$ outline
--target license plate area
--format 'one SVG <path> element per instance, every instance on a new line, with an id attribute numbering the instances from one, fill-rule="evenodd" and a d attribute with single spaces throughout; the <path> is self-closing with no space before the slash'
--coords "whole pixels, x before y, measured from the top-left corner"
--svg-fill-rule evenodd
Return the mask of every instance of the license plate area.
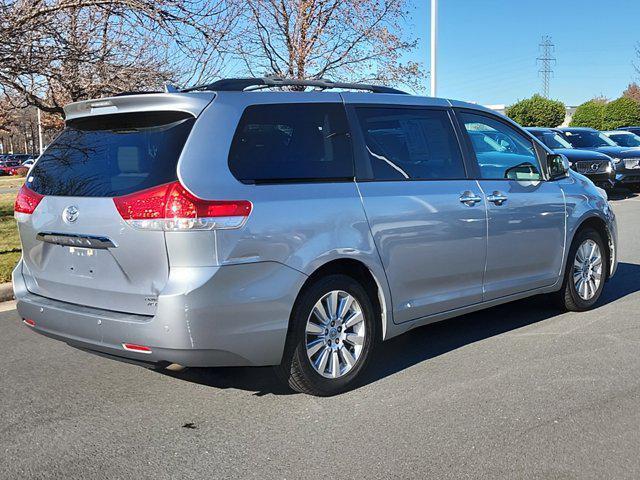
<path id="1" fill-rule="evenodd" d="M 67 258 L 68 271 L 71 275 L 78 276 L 85 278 L 94 278 L 96 271 L 96 263 L 99 252 L 96 250 L 91 248 L 75 247 L 62 247 L 66 250 Z"/>

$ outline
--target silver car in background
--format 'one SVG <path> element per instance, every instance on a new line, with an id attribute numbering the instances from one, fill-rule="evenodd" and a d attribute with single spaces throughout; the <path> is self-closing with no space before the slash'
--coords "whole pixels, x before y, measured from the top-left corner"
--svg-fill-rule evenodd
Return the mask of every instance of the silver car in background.
<path id="1" fill-rule="evenodd" d="M 317 395 L 332 395 L 352 386 L 366 366 L 377 343 L 426 324 L 533 295 L 552 294 L 563 308 L 578 311 L 592 308 L 616 268 L 616 222 L 605 193 L 514 123 L 484 108 L 462 102 L 413 96 L 385 87 L 317 81 L 270 79 L 229 79 L 181 92 L 126 95 L 71 104 L 65 108 L 66 128 L 37 161 L 18 196 L 15 208 L 24 254 L 12 275 L 19 314 L 31 329 L 90 352 L 151 367 L 272 366 L 293 389 Z M 250 91 L 246 89 L 286 86 L 315 87 L 314 91 Z"/>

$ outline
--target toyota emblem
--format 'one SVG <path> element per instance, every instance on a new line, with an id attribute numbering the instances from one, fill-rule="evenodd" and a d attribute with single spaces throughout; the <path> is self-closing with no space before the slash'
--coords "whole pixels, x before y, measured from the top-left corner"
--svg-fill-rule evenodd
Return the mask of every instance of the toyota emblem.
<path id="1" fill-rule="evenodd" d="M 77 220 L 79 215 L 79 211 L 77 207 L 73 205 L 72 205 L 65 208 L 62 215 L 63 220 L 67 223 L 73 223 Z"/>

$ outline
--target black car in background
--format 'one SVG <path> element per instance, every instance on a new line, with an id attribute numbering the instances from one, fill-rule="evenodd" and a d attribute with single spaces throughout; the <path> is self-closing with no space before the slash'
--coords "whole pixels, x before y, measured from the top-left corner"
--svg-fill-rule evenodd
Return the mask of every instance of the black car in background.
<path id="1" fill-rule="evenodd" d="M 595 129 L 583 127 L 558 128 L 557 129 L 572 146 L 578 149 L 598 152 L 606 154 L 612 158 L 615 169 L 615 181 L 616 185 L 627 186 L 636 188 L 640 186 L 640 148 L 636 147 L 631 148 L 620 146 L 603 133 Z"/>
<path id="2" fill-rule="evenodd" d="M 640 147 L 640 136 L 634 133 L 628 131 L 616 130 L 610 131 L 603 131 L 602 133 L 604 134 L 612 140 L 619 146 L 633 148 Z"/>
<path id="3" fill-rule="evenodd" d="M 574 147 L 564 138 L 562 131 L 551 128 L 530 127 L 525 129 L 531 133 L 531 134 L 556 153 L 565 155 L 569 161 L 572 169 L 586 176 L 590 179 L 597 185 L 603 188 L 608 189 L 613 187 L 615 178 L 615 170 L 612 159 L 606 154 L 595 151 L 582 150 Z"/>
<path id="4" fill-rule="evenodd" d="M 630 132 L 632 133 L 640 136 L 640 126 L 629 126 L 625 127 L 620 127 L 615 130 L 622 131 Z"/>

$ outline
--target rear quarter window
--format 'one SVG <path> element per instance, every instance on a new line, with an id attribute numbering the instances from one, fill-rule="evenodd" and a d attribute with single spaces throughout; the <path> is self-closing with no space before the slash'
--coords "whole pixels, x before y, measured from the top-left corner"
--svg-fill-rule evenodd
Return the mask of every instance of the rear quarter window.
<path id="1" fill-rule="evenodd" d="M 67 123 L 66 127 L 41 156 L 27 179 L 27 186 L 42 195 L 91 197 L 113 197 L 127 194 L 177 180 L 177 161 L 195 120 L 194 116 L 181 112 L 143 112 L 81 118 Z"/>
<path id="2" fill-rule="evenodd" d="M 354 173 L 352 150 L 348 126 L 343 106 L 339 104 L 319 104 L 270 104 L 249 106 L 244 112 L 235 133 L 229 153 L 229 168 L 233 175 L 242 183 L 269 183 L 323 181 L 335 181 L 353 179 Z"/>

